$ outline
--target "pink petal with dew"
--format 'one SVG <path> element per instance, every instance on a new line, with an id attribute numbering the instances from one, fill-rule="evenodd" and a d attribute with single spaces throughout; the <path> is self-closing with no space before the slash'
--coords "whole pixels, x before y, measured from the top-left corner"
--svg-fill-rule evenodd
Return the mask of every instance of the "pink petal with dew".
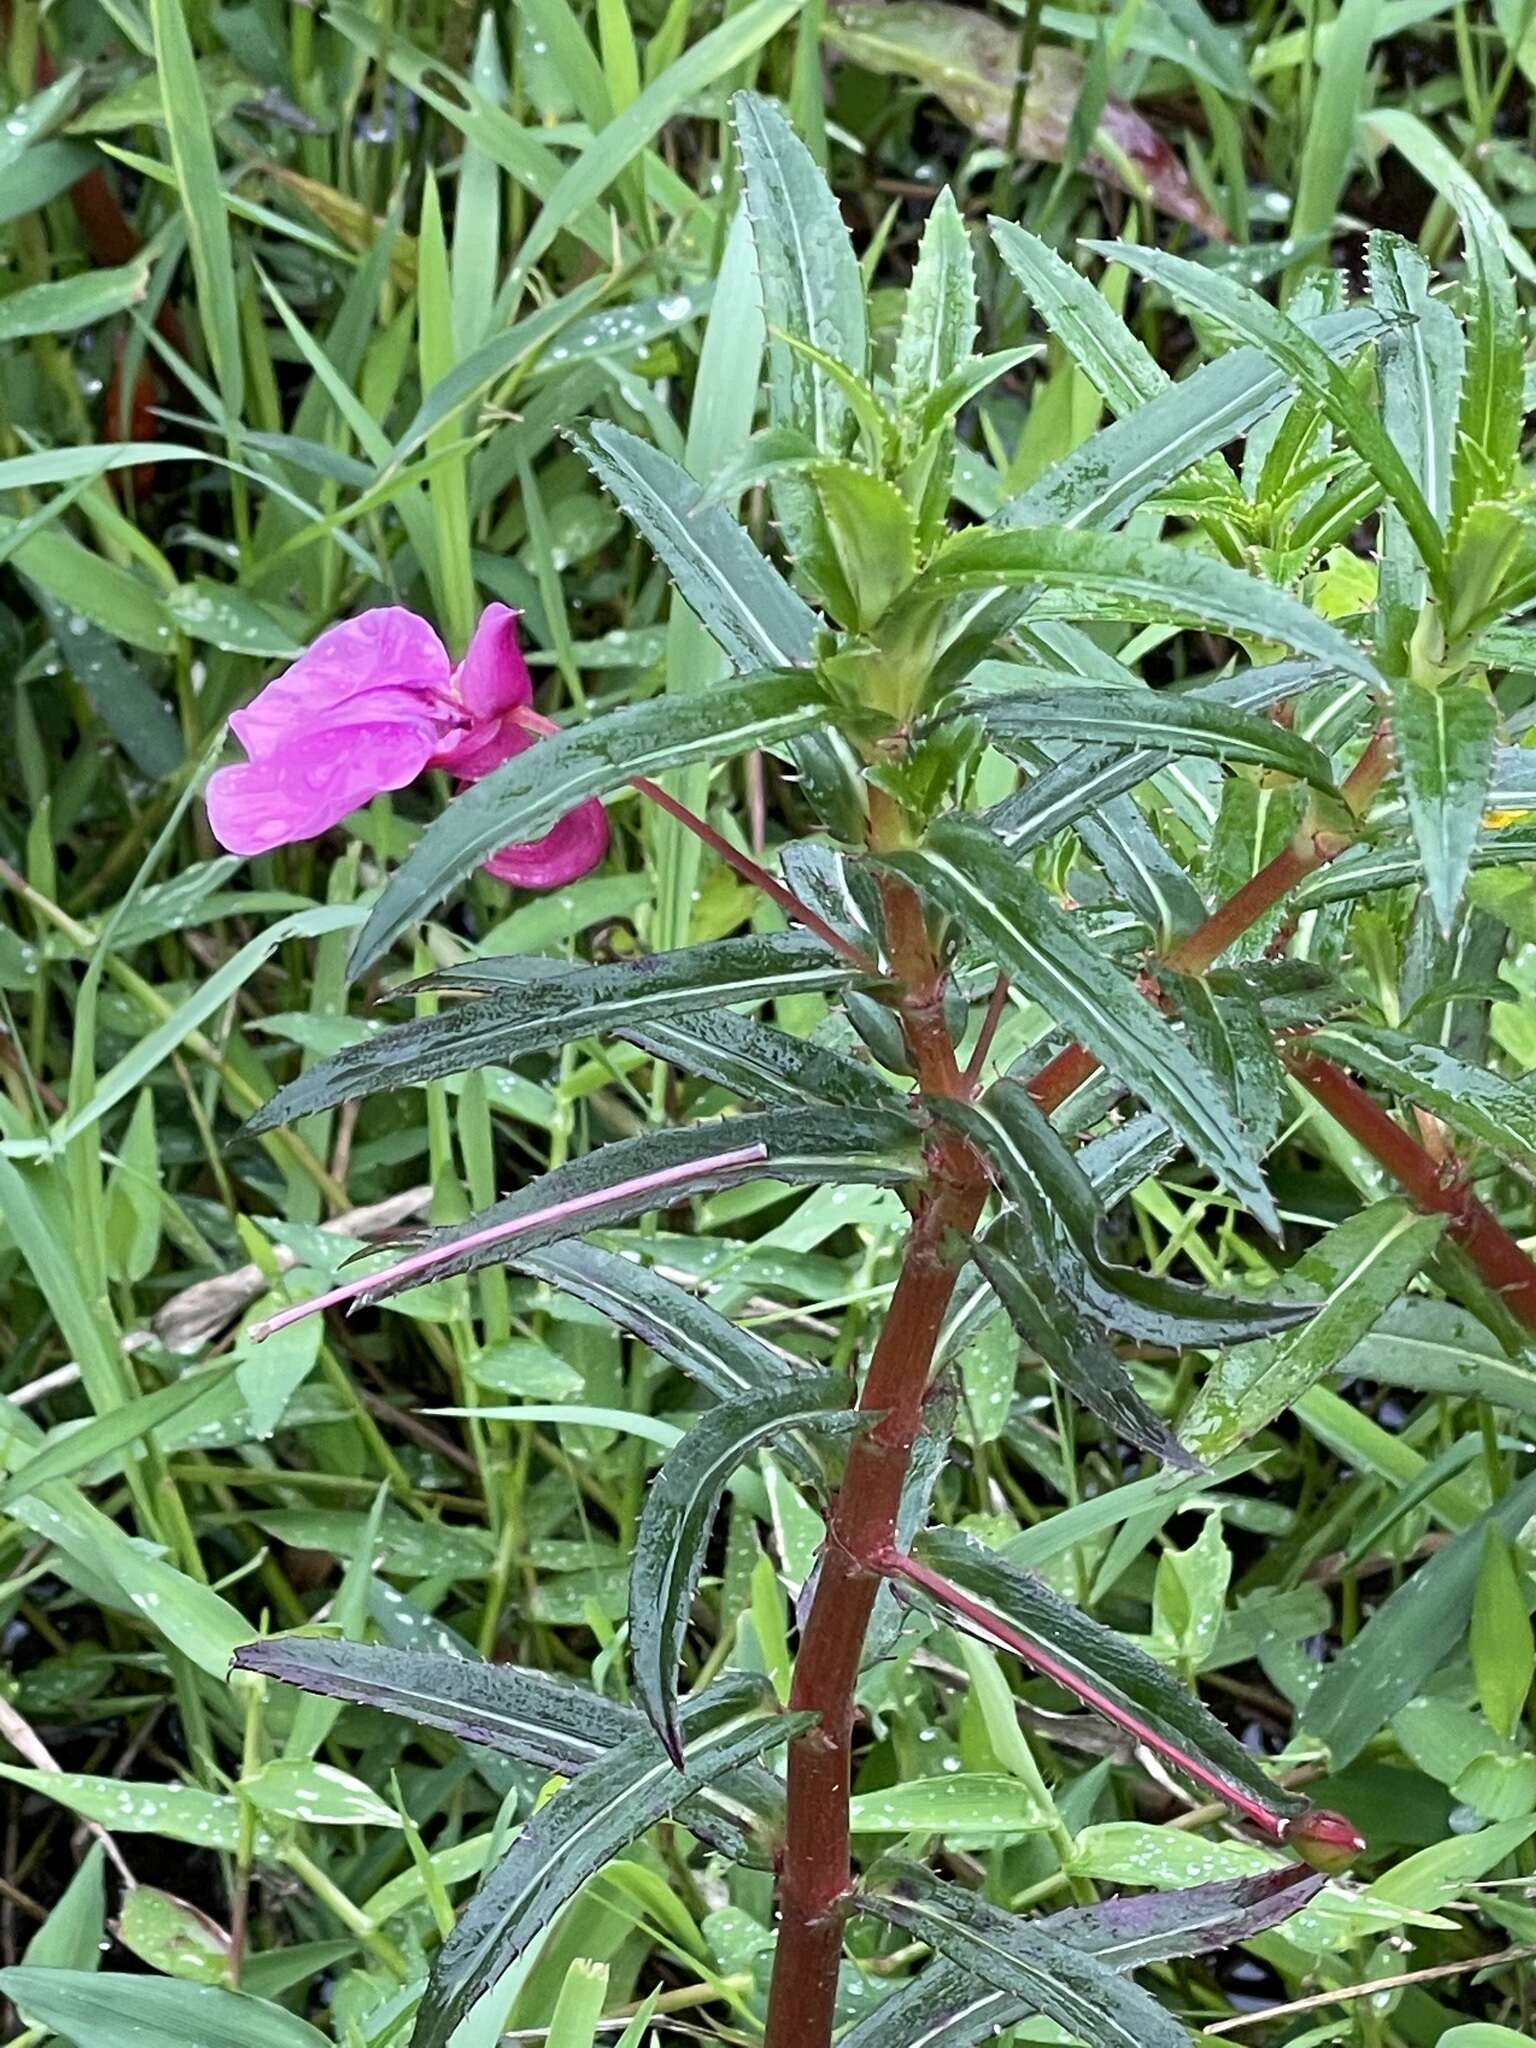
<path id="1" fill-rule="evenodd" d="M 454 675 L 454 688 L 461 702 L 477 724 L 532 701 L 532 681 L 520 645 L 517 612 L 498 602 L 484 609 L 464 659 Z"/>
<path id="2" fill-rule="evenodd" d="M 321 634 L 290 668 L 266 686 L 248 706 L 231 717 L 230 725 L 254 759 L 272 755 L 320 725 L 334 725 L 337 711 L 352 708 L 357 698 L 379 690 L 404 691 L 415 701 L 417 714 L 446 719 L 452 716 L 450 659 L 439 637 L 426 621 L 403 607 L 381 607 L 341 623 Z"/>
<path id="3" fill-rule="evenodd" d="M 514 886 L 530 890 L 545 890 L 562 887 L 598 867 L 608 849 L 610 834 L 606 811 L 599 800 L 589 797 L 564 816 L 541 839 L 505 846 L 483 865 L 491 875 Z"/>
<path id="4" fill-rule="evenodd" d="M 429 762 L 439 734 L 434 723 L 420 717 L 370 724 L 318 726 L 288 740 L 276 754 L 218 770 L 209 780 L 205 799 L 210 826 L 217 840 L 229 851 L 248 856 L 318 836 L 383 791 L 399 789 L 413 781 Z M 380 691 L 381 698 L 403 694 Z"/>

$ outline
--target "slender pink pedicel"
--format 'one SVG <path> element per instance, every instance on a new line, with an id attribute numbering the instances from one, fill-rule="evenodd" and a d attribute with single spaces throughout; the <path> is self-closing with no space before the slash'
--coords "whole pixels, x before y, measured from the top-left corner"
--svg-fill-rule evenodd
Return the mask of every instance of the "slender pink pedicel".
<path id="1" fill-rule="evenodd" d="M 517 613 L 499 603 L 484 610 L 462 664 L 454 667 L 439 636 L 425 620 L 401 606 L 375 609 L 331 628 L 229 722 L 248 759 L 215 772 L 207 788 L 207 810 L 214 835 L 228 850 L 248 856 L 320 835 L 379 793 L 405 787 L 430 767 L 443 768 L 465 784 L 479 780 L 537 741 L 520 716 L 531 703 L 532 683 L 518 640 Z M 488 872 L 515 886 L 541 890 L 561 886 L 596 867 L 608 847 L 608 825 L 602 804 L 592 798 L 578 805 L 539 840 L 506 846 L 485 863 Z"/>

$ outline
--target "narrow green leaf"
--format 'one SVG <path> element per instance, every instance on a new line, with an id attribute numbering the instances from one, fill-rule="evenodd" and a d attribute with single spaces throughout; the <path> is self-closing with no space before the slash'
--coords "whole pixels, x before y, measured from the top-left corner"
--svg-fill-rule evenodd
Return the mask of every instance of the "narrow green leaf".
<path id="1" fill-rule="evenodd" d="M 829 1182 L 897 1185 L 922 1171 L 919 1127 L 901 1112 L 799 1108 L 734 1116 L 714 1123 L 659 1130 L 604 1146 L 549 1173 L 491 1207 L 429 1236 L 425 1250 L 436 1255 L 428 1267 L 399 1281 L 366 1286 L 357 1297 L 367 1303 L 387 1298 L 401 1288 L 469 1271 L 654 1209 L 659 1202 L 767 1176 L 790 1184 Z M 460 1250 L 458 1241 L 523 1219 L 530 1225 L 509 1241 Z M 681 1177 L 663 1189 L 645 1185 L 653 1176 L 697 1164 L 698 1175 L 683 1187 Z M 712 1163 L 725 1151 L 738 1163 L 716 1168 Z M 758 1146 L 765 1156 L 755 1160 L 740 1157 Z"/>
<path id="2" fill-rule="evenodd" d="M 1489 1145 L 1516 1162 L 1529 1162 L 1536 1154 L 1536 1095 L 1529 1087 L 1455 1056 L 1441 1045 L 1423 1042 L 1385 1028 L 1353 1023 L 1326 1025 L 1311 1041 L 1323 1056 L 1342 1062 L 1361 1077 L 1423 1106 L 1464 1136 Z"/>
<path id="3" fill-rule="evenodd" d="M 1322 751 L 1293 731 L 1249 711 L 1194 694 L 1142 689 L 1131 691 L 1057 686 L 1022 688 L 1002 694 L 990 690 L 962 697 L 961 709 L 979 718 L 989 737 L 1006 752 L 1010 738 L 1070 740 L 1129 751 L 1159 745 L 1172 757 L 1191 756 L 1224 759 L 1284 772 L 1330 794 L 1335 787 L 1331 765 Z"/>
<path id="4" fill-rule="evenodd" d="M 204 330 L 227 420 L 232 426 L 243 418 L 244 380 L 236 270 L 215 145 L 184 7 L 179 0 L 150 0 L 149 8 L 165 122 L 182 205 Z"/>
<path id="5" fill-rule="evenodd" d="M 745 1100 L 771 1105 L 809 1101 L 870 1109 L 890 1108 L 898 1099 L 896 1091 L 868 1065 L 729 1010 L 721 1009 L 626 1027 L 618 1034 L 664 1062 L 730 1090 Z"/>
<path id="6" fill-rule="evenodd" d="M 743 91 L 732 102 L 747 207 L 756 246 L 765 313 L 770 332 L 771 412 L 775 422 L 805 431 L 823 454 L 837 456 L 846 452 L 851 417 L 848 400 L 834 377 L 772 334 L 793 336 L 863 377 L 868 349 L 863 283 L 839 206 L 819 166 L 780 112 L 768 100 Z"/>
<path id="7" fill-rule="evenodd" d="M 0 1511 L 52 1481 L 71 1478 L 142 1439 L 224 1384 L 233 1367 L 225 1365 L 194 1372 L 80 1425 L 54 1434 L 48 1444 L 15 1469 L 0 1487 Z"/>
<path id="8" fill-rule="evenodd" d="M 526 1668 L 478 1663 L 466 1657 L 293 1635 L 243 1646 L 235 1655 L 235 1666 L 297 1687 L 320 1697 L 372 1707 L 518 1759 L 542 1771 L 573 1777 L 623 1743 L 643 1734 L 646 1723 L 637 1709 L 612 1701 L 585 1687 Z M 767 1774 L 745 1766 L 683 1809 L 691 1827 L 739 1857 L 745 1832 L 774 1823 L 782 1806 L 782 1788 Z"/>
<path id="9" fill-rule="evenodd" d="M 1013 1217 L 997 1220 L 973 1248 L 978 1264 L 1022 1337 L 1075 1398 L 1116 1435 L 1147 1450 L 1165 1462 L 1185 1471 L 1200 1469 L 1169 1428 L 1139 1394 L 1124 1363 L 1083 1322 L 1069 1298 L 1056 1291 L 1050 1267 L 1030 1233 Z"/>
<path id="10" fill-rule="evenodd" d="M 976 941 L 988 947 L 998 967 L 1169 1122 L 1196 1154 L 1267 1227 L 1278 1234 L 1278 1220 L 1250 1144 L 1222 1098 L 1220 1088 L 1137 989 L 1089 945 L 1040 884 L 1013 864 L 1002 847 L 978 826 L 955 819 L 935 824 L 921 853 L 889 856 L 889 863 L 964 924 Z"/>
<path id="11" fill-rule="evenodd" d="M 1283 1866 L 1259 1876 L 1220 1880 L 1179 1890 L 1106 1900 L 1099 1905 L 1056 1913 L 1037 1923 L 1048 1936 L 1095 1955 L 1112 1970 L 1124 1971 L 1182 1957 L 1220 1951 L 1268 1931 L 1307 1904 L 1325 1882 L 1321 1875 L 1298 1866 Z M 973 1969 L 938 1954 L 920 1973 L 842 2036 L 841 2048 L 978 2048 L 1030 2013 L 1025 2000 L 977 1981 Z"/>
<path id="12" fill-rule="evenodd" d="M 1487 692 L 1471 683 L 1447 682 L 1437 689 L 1395 679 L 1392 691 L 1392 723 L 1400 772 L 1431 903 L 1442 932 L 1449 936 L 1457 917 L 1487 801 L 1497 729 L 1497 712 Z"/>
<path id="13" fill-rule="evenodd" d="M 1289 232 L 1302 245 L 1318 237 L 1330 237 L 1354 156 L 1356 124 L 1367 99 L 1367 72 L 1372 46 L 1381 27 L 1382 0 L 1344 0 L 1331 28 L 1313 94 L 1305 140 L 1298 154 L 1299 176 Z"/>
<path id="14" fill-rule="evenodd" d="M 1399 235 L 1372 234 L 1368 247 L 1371 301 L 1392 323 L 1376 344 L 1384 424 L 1412 470 L 1434 519 L 1442 527 L 1449 521 L 1456 412 L 1464 374 L 1465 344 L 1462 326 L 1451 306 L 1432 291 L 1430 267 L 1414 246 Z M 1384 513 L 1381 552 L 1382 600 L 1390 632 L 1405 649 L 1425 596 L 1425 570 L 1401 517 L 1390 505 Z"/>
<path id="15" fill-rule="evenodd" d="M 675 1765 L 648 1730 L 629 1738 L 575 1779 L 528 1822 L 508 1855 L 487 1879 L 442 1948 L 411 2036 L 411 2048 L 445 2048 L 456 2028 L 483 1995 L 599 1869 L 696 1792 L 786 1740 L 808 1724 L 809 1716 L 784 1716 L 773 1702 L 764 1705 L 760 1686 L 727 1681 L 689 1701 L 683 1712 L 685 1742 L 682 1766 Z"/>
<path id="16" fill-rule="evenodd" d="M 1304 1255 L 1286 1279 L 1285 1290 L 1294 1299 L 1305 1289 L 1322 1298 L 1316 1314 L 1306 1325 L 1270 1341 L 1246 1346 L 1224 1357 L 1213 1367 L 1182 1427 L 1189 1443 L 1203 1458 L 1216 1459 L 1267 1425 L 1327 1374 L 1367 1333 L 1433 1254 L 1446 1219 L 1418 1215 L 1404 1202 L 1394 1198 L 1377 1203 L 1337 1227 Z"/>
<path id="17" fill-rule="evenodd" d="M 1524 352 L 1517 294 L 1499 231 L 1501 223 L 1480 187 L 1468 176 L 1448 192 L 1462 225 L 1470 303 L 1466 331 L 1466 370 L 1455 427 L 1452 513 L 1458 526 L 1476 501 L 1508 490 L 1517 459 L 1526 409 L 1523 396 Z"/>
<path id="18" fill-rule="evenodd" d="M 1492 1526 L 1513 1540 L 1536 1509 L 1536 1474 L 1519 1482 L 1478 1520 L 1420 1565 L 1326 1667 L 1300 1712 L 1303 1727 L 1326 1745 L 1336 1767 L 1345 1769 L 1386 1722 L 1443 1671 L 1469 1627 L 1487 1532 Z"/>
<path id="19" fill-rule="evenodd" d="M 1108 2048 L 1186 2048 L 1187 2035 L 1181 2023 L 1158 2002 L 1087 1949 L 1063 1941 L 1040 1921 L 1028 1921 L 985 1903 L 977 1893 L 940 1882 L 918 1866 L 904 1865 L 896 1876 L 862 1895 L 865 1908 L 926 1942 L 949 1961 L 1015 2000 L 1029 2012 L 1043 2014 L 1078 2039 Z"/>
<path id="20" fill-rule="evenodd" d="M 429 825 L 412 854 L 387 885 L 359 937 L 349 969 L 354 976 L 369 967 L 461 878 L 502 845 L 539 836 L 584 798 L 606 793 L 634 777 L 704 759 L 717 761 L 754 748 L 774 746 L 825 721 L 828 712 L 820 687 L 808 673 L 765 676 L 698 695 L 685 703 L 669 699 L 627 707 L 562 731 L 515 756 L 461 795 Z"/>
<path id="21" fill-rule="evenodd" d="M 710 1532 L 726 1482 L 755 1450 L 795 1430 L 821 1425 L 848 1412 L 853 1387 L 844 1373 L 804 1374 L 767 1392 L 749 1392 L 723 1402 L 695 1424 L 667 1456 L 648 1489 L 634 1544 L 629 1593 L 630 1646 L 637 1691 L 644 1711 L 671 1756 L 681 1764 L 678 1689 L 680 1659 Z"/>
<path id="22" fill-rule="evenodd" d="M 991 588 L 1038 587 L 1065 594 L 1077 616 L 1124 615 L 1217 629 L 1238 637 L 1270 640 L 1371 682 L 1378 680 L 1372 662 L 1339 631 L 1298 600 L 1268 582 L 1167 543 L 1140 541 L 1124 535 L 1041 527 L 995 532 L 979 528 L 951 540 L 911 588 L 908 603 Z"/>
<path id="23" fill-rule="evenodd" d="M 951 188 L 943 187 L 930 210 L 906 302 L 895 356 L 894 389 L 897 408 L 909 413 L 966 363 L 976 336 L 977 310 L 973 259 L 968 235 Z"/>
<path id="24" fill-rule="evenodd" d="M 514 1255 L 508 1263 L 596 1309 L 723 1401 L 744 1393 L 778 1390 L 800 1373 L 799 1363 L 733 1323 L 690 1291 L 636 1260 L 578 1239 Z"/>
<path id="25" fill-rule="evenodd" d="M 739 1001 L 757 1001 L 837 988 L 854 979 L 852 970 L 820 940 L 804 932 L 742 935 L 674 951 L 532 975 L 523 957 L 491 956 L 434 974 L 419 985 L 475 998 L 371 1036 L 315 1064 L 263 1105 L 246 1128 L 256 1133 L 385 1089 L 417 1084 L 490 1065 L 507 1065 L 526 1052 L 612 1032 L 662 1016 Z"/>
<path id="26" fill-rule="evenodd" d="M 1089 438 L 1046 471 L 1035 484 L 1003 506 L 994 523 L 1001 527 L 1055 525 L 1081 529 L 1112 527 L 1124 521 L 1140 505 L 1266 417 L 1294 389 L 1291 376 L 1257 349 L 1239 348 L 1205 364 Z M 1383 329 L 1381 320 L 1367 309 L 1355 309 L 1313 322 L 1311 332 L 1328 354 L 1344 361 Z"/>
<path id="27" fill-rule="evenodd" d="M 1085 1698 L 1095 1690 L 1148 1724 L 1170 1746 L 1197 1759 L 1211 1777 L 1235 1789 L 1239 1806 L 1257 1801 L 1272 1812 L 1290 1816 L 1303 1811 L 1307 1802 L 1274 1783 L 1260 1763 L 1177 1677 L 1139 1648 L 966 1534 L 955 1530 L 931 1530 L 919 1539 L 917 1549 L 922 1559 L 1006 1620 L 1021 1635 L 1040 1644 L 1053 1660 L 1083 1681 Z M 950 1624 L 971 1630 L 971 1623 L 945 1611 Z"/>
<path id="28" fill-rule="evenodd" d="M 1406 460 L 1371 404 L 1357 391 L 1347 372 L 1295 323 L 1236 280 L 1181 257 L 1132 244 L 1091 242 L 1087 246 L 1167 289 L 1175 299 L 1191 307 L 1235 341 L 1260 347 L 1293 377 L 1304 394 L 1314 400 L 1354 452 L 1373 473 L 1407 525 L 1436 586 L 1443 582 L 1446 552 L 1440 529 Z"/>
<path id="29" fill-rule="evenodd" d="M 1470 1652 L 1478 1700 L 1494 1729 L 1507 1741 L 1513 1738 L 1524 1714 L 1536 1671 L 1536 1642 L 1533 1637 L 1529 1604 L 1522 1584 L 1518 1562 L 1508 1538 L 1498 1528 L 1488 1528 L 1476 1586 L 1470 1624 Z"/>
<path id="30" fill-rule="evenodd" d="M 1077 1270 L 1061 1257 L 1056 1266 L 1058 1281 L 1101 1326 L 1139 1341 L 1180 1348 L 1186 1345 L 1215 1347 L 1289 1329 L 1312 1314 L 1311 1307 L 1268 1299 L 1245 1299 L 1123 1265 L 1107 1257 L 1102 1242 L 1109 1220 L 1100 1193 L 1084 1168 L 1088 1152 L 1072 1153 L 1020 1081 L 1005 1078 L 989 1089 L 976 1108 L 986 1130 L 977 1141 L 1001 1174 L 1008 1192 L 1038 1243 L 1061 1253 L 1069 1243 Z"/>
<path id="31" fill-rule="evenodd" d="M 808 661 L 818 618 L 776 571 L 722 504 L 703 504 L 703 486 L 670 457 L 612 423 L 600 422 L 573 438 L 599 480 L 665 563 L 680 593 L 740 673 L 768 666 L 794 666 Z"/>

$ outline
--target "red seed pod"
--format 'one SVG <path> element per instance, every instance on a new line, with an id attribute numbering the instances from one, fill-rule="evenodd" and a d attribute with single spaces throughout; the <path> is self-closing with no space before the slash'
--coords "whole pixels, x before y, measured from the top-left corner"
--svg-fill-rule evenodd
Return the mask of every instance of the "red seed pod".
<path id="1" fill-rule="evenodd" d="M 1281 1838 L 1285 1846 L 1312 1867 L 1330 1874 L 1338 1874 L 1348 1869 L 1365 1851 L 1366 1841 L 1352 1823 L 1339 1813 L 1320 1809 L 1313 1809 L 1286 1823 Z"/>

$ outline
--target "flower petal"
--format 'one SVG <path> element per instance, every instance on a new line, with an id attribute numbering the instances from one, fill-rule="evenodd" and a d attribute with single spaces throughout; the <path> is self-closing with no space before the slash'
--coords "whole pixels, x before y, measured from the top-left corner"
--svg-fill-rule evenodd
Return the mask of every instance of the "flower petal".
<path id="1" fill-rule="evenodd" d="M 484 864 L 487 871 L 500 880 L 524 889 L 543 890 L 560 887 L 579 878 L 600 864 L 608 848 L 610 834 L 606 811 L 598 799 L 589 797 L 564 816 L 541 839 L 506 846 Z"/>
<path id="2" fill-rule="evenodd" d="M 444 721 L 451 716 L 449 659 L 445 647 L 429 623 L 404 607 L 380 607 L 330 628 L 285 672 L 267 685 L 247 707 L 231 716 L 230 726 L 254 760 L 272 756 L 321 726 L 336 725 L 336 713 L 349 706 L 366 716 L 355 700 L 376 691 L 406 691 L 416 702 L 419 713 Z"/>
<path id="3" fill-rule="evenodd" d="M 312 726 L 301 736 L 289 736 L 278 753 L 218 770 L 209 780 L 205 800 L 211 829 L 219 842 L 230 852 L 248 856 L 319 835 L 383 791 L 399 789 L 414 780 L 428 764 L 439 735 L 431 720 L 417 717 L 372 724 Z"/>
<path id="4" fill-rule="evenodd" d="M 454 679 L 457 693 L 476 724 L 498 717 L 503 712 L 530 703 L 533 685 L 520 645 L 518 630 L 519 613 L 498 602 L 483 610 L 468 649 Z"/>

